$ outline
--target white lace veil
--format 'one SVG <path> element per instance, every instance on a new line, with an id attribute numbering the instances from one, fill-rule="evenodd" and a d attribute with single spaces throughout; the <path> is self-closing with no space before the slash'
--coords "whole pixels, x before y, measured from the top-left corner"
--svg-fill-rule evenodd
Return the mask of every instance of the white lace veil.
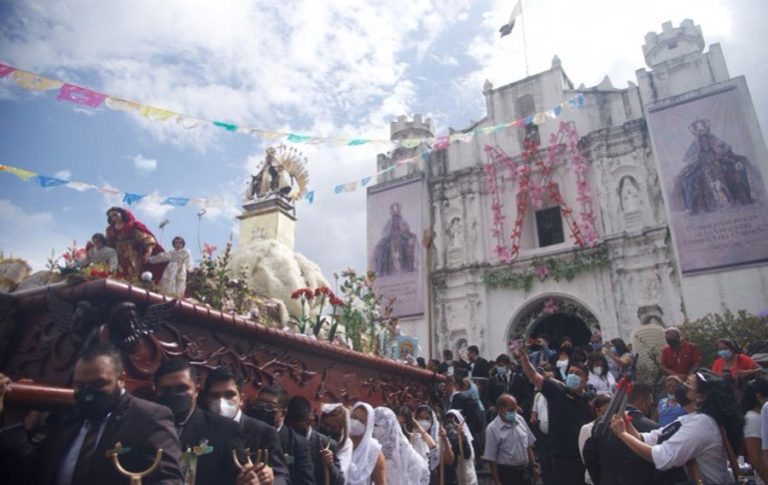
<path id="1" fill-rule="evenodd" d="M 372 436 L 374 424 L 374 410 L 369 404 L 362 402 L 358 402 L 353 406 L 352 411 L 359 407 L 363 407 L 366 411 L 368 416 L 365 431 L 357 447 L 353 449 L 351 462 L 346 475 L 345 485 L 366 485 L 370 484 L 372 473 L 381 450 L 381 445 Z"/>
<path id="2" fill-rule="evenodd" d="M 387 485 L 428 485 L 430 476 L 428 464 L 413 448 L 403 433 L 394 412 L 390 409 L 382 406 L 375 409 L 375 417 L 376 435 L 379 439 L 387 464 Z"/>
<path id="3" fill-rule="evenodd" d="M 326 403 L 321 405 L 321 414 L 328 414 L 333 413 L 336 409 L 341 408 L 345 420 L 344 431 L 341 440 L 344 443 L 339 443 L 339 447 L 336 455 L 339 461 L 340 467 L 345 476 L 348 474 L 348 469 L 351 462 L 353 445 L 348 435 L 350 426 L 349 427 L 350 413 L 341 403 Z"/>
<path id="4" fill-rule="evenodd" d="M 435 447 L 429 451 L 428 457 L 430 470 L 435 470 L 440 464 L 441 449 L 442 443 L 439 434 L 440 425 L 436 414 L 428 404 L 422 404 L 417 407 L 417 414 L 420 410 L 425 409 L 429 410 L 431 418 L 431 425 L 429 433 L 436 445 Z"/>
<path id="5" fill-rule="evenodd" d="M 447 412 L 447 415 L 451 415 L 455 417 L 458 421 L 462 429 L 465 438 L 465 442 L 470 446 L 471 450 L 470 460 L 474 460 L 474 448 L 472 444 L 473 440 L 473 437 L 464 417 L 462 415 L 459 410 L 452 409 Z"/>

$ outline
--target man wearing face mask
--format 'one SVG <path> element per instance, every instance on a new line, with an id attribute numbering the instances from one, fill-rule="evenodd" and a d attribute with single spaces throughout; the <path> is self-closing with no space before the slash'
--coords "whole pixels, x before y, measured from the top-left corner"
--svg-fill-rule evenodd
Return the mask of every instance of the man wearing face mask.
<path id="1" fill-rule="evenodd" d="M 528 379 L 548 400 L 549 433 L 552 468 L 555 482 L 562 485 L 583 485 L 585 472 L 578 447 L 578 437 L 582 426 L 593 420 L 593 412 L 589 402 L 592 395 L 585 393 L 587 381 L 588 369 L 581 363 L 574 363 L 568 368 L 564 384 L 552 378 L 545 378 L 532 366 L 524 350 L 517 355 L 521 363 L 522 370 Z"/>
<path id="2" fill-rule="evenodd" d="M 680 331 L 677 328 L 671 327 L 665 331 L 665 337 L 667 344 L 662 350 L 661 357 L 661 369 L 665 375 L 674 375 L 684 381 L 690 373 L 694 372 L 701 366 L 702 360 L 701 354 L 697 345 L 682 339 Z"/>
<path id="3" fill-rule="evenodd" d="M 466 375 L 468 367 L 467 363 L 461 359 L 457 360 L 454 360 L 454 356 L 452 351 L 446 348 L 443 352 L 444 361 L 439 364 L 437 368 L 437 372 L 443 374 L 453 376 L 457 374 L 462 377 Z"/>
<path id="4" fill-rule="evenodd" d="M 253 417 L 266 423 L 277 429 L 284 455 L 284 461 L 287 466 L 290 476 L 292 485 L 315 485 L 314 470 L 309 443 L 306 438 L 284 424 L 284 420 L 289 398 L 284 389 L 277 385 L 269 385 L 260 389 L 256 402 L 247 412 Z"/>
<path id="5" fill-rule="evenodd" d="M 203 391 L 204 400 L 209 411 L 234 421 L 239 424 L 241 434 L 245 447 L 252 452 L 263 449 L 268 451 L 267 462 L 273 473 L 275 485 L 286 485 L 290 483 L 289 473 L 284 461 L 283 453 L 278 434 L 274 427 L 254 418 L 247 416 L 242 412 L 243 402 L 242 388 L 243 380 L 241 376 L 232 371 L 229 367 L 221 366 L 209 373 L 206 378 Z"/>
<path id="6" fill-rule="evenodd" d="M 119 442 L 132 451 L 121 456 L 121 462 L 128 470 L 145 470 L 153 463 L 157 449 L 163 449 L 159 468 L 142 480 L 144 484 L 181 485 L 181 473 L 178 459 L 181 452 L 178 438 L 174 431 L 171 413 L 166 408 L 133 396 L 124 389 L 125 379 L 120 352 L 110 346 L 98 345 L 85 348 L 75 365 L 73 380 L 75 391 L 74 413 L 58 421 L 38 448 L 35 458 L 31 462 L 29 483 L 52 485 L 90 485 L 100 483 L 126 483 L 125 477 L 119 474 L 105 453 Z"/>
<path id="7" fill-rule="evenodd" d="M 314 465 L 314 472 L 315 482 L 320 484 L 324 483 L 325 469 L 328 468 L 329 485 L 344 485 L 344 478 L 337 455 L 338 446 L 336 441 L 314 429 L 310 423 L 311 406 L 308 400 L 299 396 L 294 396 L 289 401 L 284 423 L 294 431 L 308 440 L 310 445 L 311 455 Z"/>
<path id="8" fill-rule="evenodd" d="M 155 401 L 169 408 L 173 413 L 176 431 L 181 441 L 182 450 L 186 452 L 198 450 L 202 453 L 197 456 L 195 485 L 235 484 L 239 471 L 232 460 L 232 451 L 236 450 L 242 457 L 244 448 L 237 423 L 231 420 L 198 408 L 196 404 L 199 390 L 197 370 L 184 358 L 174 358 L 162 363 L 154 375 Z M 251 483 L 272 483 L 272 471 L 268 466 L 258 472 L 258 479 L 254 479 Z"/>
<path id="9" fill-rule="evenodd" d="M 538 476 L 533 450 L 536 439 L 524 419 L 518 412 L 518 405 L 514 397 L 508 394 L 502 394 L 496 401 L 497 417 L 486 427 L 485 450 L 483 457 L 489 464 L 494 485 L 529 485 L 535 482 Z"/>

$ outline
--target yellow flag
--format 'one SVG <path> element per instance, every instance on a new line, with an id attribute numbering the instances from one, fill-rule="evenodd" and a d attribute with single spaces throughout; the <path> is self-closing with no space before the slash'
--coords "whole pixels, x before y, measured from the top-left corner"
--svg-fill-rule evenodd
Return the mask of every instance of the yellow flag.
<path id="1" fill-rule="evenodd" d="M 144 117 L 151 120 L 160 121 L 164 121 L 178 114 L 170 111 L 157 108 L 150 106 L 141 106 L 139 109 L 139 114 Z"/>
<path id="2" fill-rule="evenodd" d="M 33 172 L 26 170 L 14 167 L 9 166 L 5 166 L 5 171 L 9 172 L 15 175 L 21 179 L 21 180 L 26 181 L 37 174 Z"/>
<path id="3" fill-rule="evenodd" d="M 56 89 L 60 88 L 64 84 L 60 81 L 46 78 L 30 72 L 20 70 L 16 70 L 11 75 L 18 85 L 25 89 L 35 91 L 40 91 Z"/>

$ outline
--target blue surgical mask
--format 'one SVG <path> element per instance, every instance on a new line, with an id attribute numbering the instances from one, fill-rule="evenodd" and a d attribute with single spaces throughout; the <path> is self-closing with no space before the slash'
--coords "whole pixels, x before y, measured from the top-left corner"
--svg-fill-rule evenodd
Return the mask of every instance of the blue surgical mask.
<path id="1" fill-rule="evenodd" d="M 592 344 L 591 342 L 591 346 L 593 350 L 594 351 L 600 351 L 602 348 L 602 343 L 593 342 Z"/>
<path id="2" fill-rule="evenodd" d="M 566 386 L 570 389 L 574 389 L 578 388 L 581 384 L 581 377 L 573 373 L 567 375 L 565 382 Z"/>
<path id="3" fill-rule="evenodd" d="M 731 350 L 727 349 L 722 349 L 717 352 L 718 355 L 724 359 L 729 359 L 733 357 L 733 353 Z"/>
<path id="4" fill-rule="evenodd" d="M 516 425 L 517 423 L 517 418 L 516 420 L 517 413 L 509 411 L 505 413 L 504 419 L 508 424 L 512 425 Z"/>
<path id="5" fill-rule="evenodd" d="M 497 373 L 502 376 L 507 376 L 509 373 L 509 368 L 505 367 L 498 367 L 497 369 Z"/>
<path id="6" fill-rule="evenodd" d="M 618 354 L 619 353 L 617 348 L 615 346 L 611 348 L 611 350 L 614 354 Z"/>

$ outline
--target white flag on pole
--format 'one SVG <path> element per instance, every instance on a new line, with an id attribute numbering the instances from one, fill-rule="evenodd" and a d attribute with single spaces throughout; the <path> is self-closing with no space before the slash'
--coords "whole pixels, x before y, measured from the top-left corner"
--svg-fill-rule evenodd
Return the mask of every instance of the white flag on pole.
<path id="1" fill-rule="evenodd" d="M 514 27 L 516 18 L 522 14 L 522 0 L 518 0 L 512 11 L 509 21 L 500 28 L 499 31 L 502 37 L 509 35 L 512 31 Z"/>

